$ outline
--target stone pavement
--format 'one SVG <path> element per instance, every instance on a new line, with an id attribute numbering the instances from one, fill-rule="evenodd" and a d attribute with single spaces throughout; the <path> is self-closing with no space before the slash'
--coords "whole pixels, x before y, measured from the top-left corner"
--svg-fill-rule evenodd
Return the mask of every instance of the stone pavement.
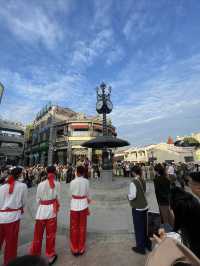
<path id="1" fill-rule="evenodd" d="M 59 258 L 55 265 L 70 265 L 79 266 L 86 265 L 91 266 L 115 265 L 119 266 L 124 265 L 136 265 L 140 266 L 144 265 L 145 257 L 132 252 L 131 248 L 134 244 L 134 236 L 132 219 L 130 206 L 127 201 L 127 195 L 130 179 L 116 177 L 111 187 L 108 186 L 96 181 L 91 181 L 91 197 L 95 202 L 95 204 L 90 206 L 91 215 L 88 218 L 87 253 L 80 257 L 76 258 L 71 255 L 69 247 L 69 231 L 69 207 L 70 201 L 69 184 L 62 183 L 61 202 L 61 209 L 59 213 L 58 221 L 57 250 Z M 26 254 L 33 236 L 34 221 L 34 217 L 37 206 L 35 204 L 35 196 L 36 188 L 29 189 L 28 200 L 28 205 L 21 223 L 20 244 L 18 252 L 19 255 Z M 158 208 L 152 183 L 148 183 L 147 188 L 147 194 L 150 210 L 158 212 Z"/>

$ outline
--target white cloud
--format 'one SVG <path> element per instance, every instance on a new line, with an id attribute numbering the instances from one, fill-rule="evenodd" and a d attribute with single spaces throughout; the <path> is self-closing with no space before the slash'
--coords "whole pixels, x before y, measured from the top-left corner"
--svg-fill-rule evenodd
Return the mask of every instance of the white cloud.
<path id="1" fill-rule="evenodd" d="M 111 18 L 112 4 L 112 0 L 108 1 L 104 1 L 105 0 L 101 1 L 94 1 L 94 19 L 93 23 L 91 27 L 93 29 L 99 29 L 106 28 L 111 26 Z"/>
<path id="2" fill-rule="evenodd" d="M 63 33 L 61 28 L 57 22 L 54 16 L 48 12 L 48 9 L 44 9 L 41 5 L 33 4 L 33 2 L 28 1 L 12 2 L 8 1 L 3 3 L 0 7 L 0 19 L 1 23 L 5 23 L 11 32 L 19 38 L 25 41 L 30 42 L 37 41 L 42 43 L 49 48 L 53 48 L 56 44 L 58 42 L 63 38 Z"/>
<path id="3" fill-rule="evenodd" d="M 113 31 L 110 29 L 105 29 L 97 33 L 94 39 L 89 41 L 77 41 L 75 44 L 75 49 L 72 56 L 72 66 L 82 67 L 86 68 L 88 66 L 92 64 L 97 57 L 103 54 L 105 57 L 105 54 L 109 53 L 112 46 L 114 40 L 113 37 Z"/>
<path id="4" fill-rule="evenodd" d="M 196 55 L 188 59 L 182 60 L 174 65 L 170 65 L 165 71 L 161 72 L 158 71 L 156 75 L 143 82 L 135 89 L 131 89 L 131 82 L 133 82 L 133 77 L 129 76 L 129 81 L 126 76 L 121 80 L 116 80 L 114 84 L 113 94 L 119 92 L 115 97 L 113 101 L 121 103 L 117 106 L 114 106 L 114 110 L 112 114 L 113 122 L 128 136 L 132 134 L 132 141 L 135 137 L 134 133 L 138 127 L 142 127 L 144 129 L 139 133 L 141 134 L 145 133 L 147 137 L 148 132 L 152 131 L 152 125 L 155 125 L 156 121 L 160 124 L 160 132 L 162 132 L 162 127 L 167 126 L 160 121 L 166 121 L 169 127 L 169 131 L 175 129 L 175 123 L 173 118 L 177 116 L 177 130 L 178 126 L 183 127 L 181 124 L 190 112 L 194 106 L 198 106 L 200 103 L 200 93 L 199 89 L 200 85 L 199 72 L 198 70 L 200 65 L 200 55 Z M 129 74 L 132 71 L 128 68 L 127 70 Z M 158 138 L 154 130 L 155 137 L 154 139 Z M 120 92 L 120 88 L 126 88 Z M 173 120 L 173 124 L 169 124 L 171 120 Z M 123 73 L 127 71 L 124 70 Z"/>
<path id="5" fill-rule="evenodd" d="M 37 84 L 33 81 L 29 80 L 22 76 L 18 73 L 13 73 L 9 71 L 0 71 L 1 80 L 5 86 L 5 93 L 3 101 L 1 107 L 1 114 L 6 118 L 10 119 L 24 122 L 28 122 L 32 120 L 39 109 L 50 100 L 53 104 L 57 104 L 68 107 L 73 108 L 77 111 L 81 111 L 88 112 L 95 110 L 93 105 L 94 101 L 87 89 L 91 87 L 85 77 L 79 74 L 73 74 L 67 73 L 63 75 L 59 74 L 51 80 L 51 75 L 49 72 L 49 80 L 46 80 L 46 84 Z M 95 98 L 95 92 L 94 95 Z"/>
<path id="6" fill-rule="evenodd" d="M 110 51 L 108 56 L 106 62 L 107 65 L 111 65 L 122 60 L 122 59 L 125 55 L 124 49 L 121 46 L 117 45 L 115 46 L 117 47 L 112 47 L 114 48 Z"/>
<path id="7" fill-rule="evenodd" d="M 127 18 L 122 31 L 127 40 L 131 41 L 134 43 L 138 41 L 148 35 L 153 36 L 158 33 L 162 32 L 162 27 L 164 27 L 164 25 L 160 25 L 159 17 L 155 18 L 153 13 L 151 12 L 155 7 L 160 5 L 160 3 L 155 1 L 154 3 L 152 2 L 149 6 L 146 1 L 139 1 L 134 4 L 128 17 Z"/>

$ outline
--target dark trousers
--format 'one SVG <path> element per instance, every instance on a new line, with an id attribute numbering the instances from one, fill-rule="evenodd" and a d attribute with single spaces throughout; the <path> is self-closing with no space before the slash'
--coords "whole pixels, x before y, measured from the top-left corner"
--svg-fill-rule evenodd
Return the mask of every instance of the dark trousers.
<path id="1" fill-rule="evenodd" d="M 151 242 L 148 237 L 147 234 L 147 215 L 148 210 L 141 211 L 135 210 L 137 209 L 132 208 L 132 212 L 134 228 L 135 232 L 136 241 L 136 245 L 141 251 L 145 251 L 145 248 L 149 248 L 151 244 Z"/>

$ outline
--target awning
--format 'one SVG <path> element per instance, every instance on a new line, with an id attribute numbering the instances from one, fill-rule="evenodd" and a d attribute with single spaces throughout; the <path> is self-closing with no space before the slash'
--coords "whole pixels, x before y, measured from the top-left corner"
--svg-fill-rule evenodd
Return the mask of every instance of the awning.
<path id="1" fill-rule="evenodd" d="M 87 124 L 73 124 L 72 123 L 71 128 L 76 129 L 88 129 L 89 127 L 89 125 Z"/>
<path id="2" fill-rule="evenodd" d="M 126 140 L 118 139 L 120 138 L 115 138 L 111 136 L 99 136 L 95 138 L 86 142 L 82 143 L 81 146 L 83 147 L 100 149 L 105 148 L 113 148 L 126 146 L 131 145 Z"/>

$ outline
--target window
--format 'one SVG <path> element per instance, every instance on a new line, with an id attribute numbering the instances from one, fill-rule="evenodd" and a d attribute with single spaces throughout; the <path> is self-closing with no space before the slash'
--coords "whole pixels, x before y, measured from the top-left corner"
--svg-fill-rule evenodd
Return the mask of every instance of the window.
<path id="1" fill-rule="evenodd" d="M 49 118 L 48 116 L 47 123 L 47 124 L 51 124 L 52 120 L 52 119 L 51 115 Z"/>
<path id="2" fill-rule="evenodd" d="M 75 130 L 71 132 L 71 136 L 88 136 L 89 135 L 89 131 L 87 130 L 82 130 L 78 129 L 80 130 Z"/>
<path id="3" fill-rule="evenodd" d="M 193 162 L 194 161 L 194 157 L 192 156 L 186 156 L 184 158 L 186 163 L 187 162 Z"/>
<path id="4" fill-rule="evenodd" d="M 64 128 L 59 128 L 57 131 L 57 137 L 62 137 L 64 134 Z"/>

